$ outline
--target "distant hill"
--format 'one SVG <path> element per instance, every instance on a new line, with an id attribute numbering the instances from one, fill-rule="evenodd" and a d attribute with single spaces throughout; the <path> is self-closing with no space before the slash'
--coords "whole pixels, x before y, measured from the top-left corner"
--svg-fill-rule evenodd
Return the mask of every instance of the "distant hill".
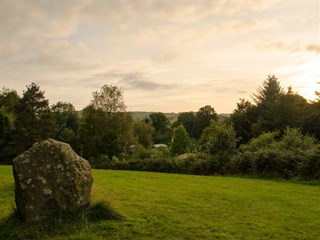
<path id="1" fill-rule="evenodd" d="M 133 111 L 134 112 L 129 112 L 132 114 L 133 118 L 138 120 L 142 120 L 146 118 L 151 114 L 156 112 Z M 180 113 L 176 113 L 170 112 L 172 113 L 164 113 L 169 120 L 171 124 L 176 121 Z M 230 116 L 230 114 L 226 114 L 224 113 L 222 114 L 218 114 L 219 120 L 222 120 Z"/>
<path id="2" fill-rule="evenodd" d="M 134 119 L 142 120 L 146 118 L 151 114 L 157 112 L 143 112 L 135 111 L 130 113 L 132 114 L 132 115 Z M 171 124 L 177 120 L 178 116 L 181 113 L 164 113 L 169 120 Z"/>

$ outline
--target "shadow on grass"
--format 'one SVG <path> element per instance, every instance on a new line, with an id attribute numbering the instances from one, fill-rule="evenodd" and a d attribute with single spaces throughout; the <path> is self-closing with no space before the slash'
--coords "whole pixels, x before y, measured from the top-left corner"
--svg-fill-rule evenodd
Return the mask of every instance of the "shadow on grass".
<path id="1" fill-rule="evenodd" d="M 121 221 L 126 219 L 123 215 L 119 213 L 112 208 L 109 203 L 103 202 L 97 202 L 89 207 L 89 208 L 84 216 L 65 214 L 60 214 L 60 216 L 56 218 L 52 218 L 36 222 L 23 222 L 20 217 L 16 209 L 14 209 L 10 215 L 4 219 L 0 220 L 0 239 L 14 240 L 31 239 L 50 239 L 56 236 L 67 236 L 73 233 L 77 232 L 81 229 L 95 224 L 100 221 Z"/>
<path id="2" fill-rule="evenodd" d="M 123 220 L 126 218 L 111 207 L 109 203 L 102 201 L 104 202 L 98 202 L 90 206 L 89 210 L 87 214 L 87 218 L 89 222 L 94 222 L 106 220 Z"/>

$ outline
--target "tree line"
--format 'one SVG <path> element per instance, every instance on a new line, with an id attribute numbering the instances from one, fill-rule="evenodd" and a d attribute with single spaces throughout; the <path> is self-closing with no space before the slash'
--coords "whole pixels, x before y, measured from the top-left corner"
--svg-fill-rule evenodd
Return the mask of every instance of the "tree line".
<path id="1" fill-rule="evenodd" d="M 13 158 L 31 147 L 33 143 L 50 137 L 70 144 L 77 153 L 90 161 L 93 166 L 106 168 L 121 169 L 146 170 L 203 174 L 243 174 L 287 177 L 320 178 L 320 148 L 318 142 L 320 138 L 320 93 L 316 92 L 317 100 L 309 101 L 290 88 L 286 91 L 281 87 L 277 78 L 273 74 L 266 79 L 253 95 L 252 101 L 241 99 L 230 117 L 221 120 L 211 105 L 202 106 L 197 112 L 186 112 L 180 113 L 176 121 L 171 125 L 165 114 L 160 112 L 151 114 L 143 120 L 134 119 L 130 112 L 126 112 L 126 106 L 123 99 L 123 93 L 117 86 L 105 85 L 93 93 L 91 102 L 82 111 L 76 111 L 72 104 L 60 101 L 50 106 L 45 94 L 36 83 L 32 83 L 27 86 L 21 97 L 15 90 L 3 88 L 0 94 L 0 164 L 10 164 Z M 168 148 L 159 150 L 151 148 L 157 143 L 167 144 Z M 185 153 L 194 153 L 186 160 L 179 160 L 176 156 Z"/>

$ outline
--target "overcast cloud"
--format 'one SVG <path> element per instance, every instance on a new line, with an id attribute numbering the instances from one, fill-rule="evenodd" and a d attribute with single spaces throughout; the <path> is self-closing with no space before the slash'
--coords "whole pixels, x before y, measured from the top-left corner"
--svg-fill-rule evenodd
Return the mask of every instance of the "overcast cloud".
<path id="1" fill-rule="evenodd" d="M 319 90 L 320 72 L 320 0 L 293 1 L 226 1 L 154 1 L 150 0 L 128 1 L 89 0 L 83 1 L 48 1 L 0 0 L 1 26 L 1 54 L 0 85 L 15 89 L 21 94 L 25 87 L 32 82 L 39 84 L 51 104 L 60 101 L 72 102 L 77 109 L 81 109 L 90 103 L 92 93 L 105 84 L 117 85 L 124 90 L 124 99 L 129 111 L 159 111 L 168 112 L 195 111 L 205 105 L 211 105 L 220 113 L 231 113 L 240 97 L 249 99 L 268 74 L 276 74 L 284 88 L 290 86 L 308 99 L 314 98 L 314 91 Z"/>

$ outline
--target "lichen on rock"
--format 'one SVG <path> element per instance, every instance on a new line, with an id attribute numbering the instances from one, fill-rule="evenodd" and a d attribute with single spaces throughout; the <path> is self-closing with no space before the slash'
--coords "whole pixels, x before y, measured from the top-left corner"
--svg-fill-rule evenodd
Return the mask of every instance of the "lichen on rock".
<path id="1" fill-rule="evenodd" d="M 75 214 L 82 214 L 89 205 L 92 185 L 93 181 L 89 162 L 76 154 L 69 145 L 52 139 L 49 139 L 44 141 L 36 143 L 27 151 L 17 157 L 13 161 L 13 169 L 16 186 L 15 191 L 16 206 L 22 219 L 26 221 L 33 221 L 56 216 L 64 212 Z"/>

